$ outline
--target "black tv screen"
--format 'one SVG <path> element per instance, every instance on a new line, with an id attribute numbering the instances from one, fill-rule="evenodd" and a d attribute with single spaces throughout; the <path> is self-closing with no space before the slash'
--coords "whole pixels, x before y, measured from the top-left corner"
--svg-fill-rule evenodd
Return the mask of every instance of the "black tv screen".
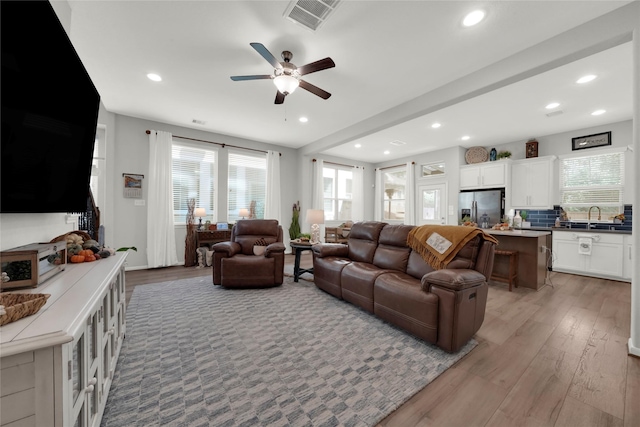
<path id="1" fill-rule="evenodd" d="M 0 2 L 1 28 L 1 85 L 0 212 L 7 213 L 86 212 L 100 97 L 51 5 L 46 1 L 4 1 Z"/>

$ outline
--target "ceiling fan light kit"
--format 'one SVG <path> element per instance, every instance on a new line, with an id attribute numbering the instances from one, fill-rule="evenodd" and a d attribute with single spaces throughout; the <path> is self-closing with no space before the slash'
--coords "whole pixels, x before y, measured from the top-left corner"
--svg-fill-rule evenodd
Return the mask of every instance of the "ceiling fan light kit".
<path id="1" fill-rule="evenodd" d="M 263 44 L 254 42 L 250 44 L 262 57 L 274 67 L 273 75 L 257 75 L 231 76 L 231 80 L 236 81 L 267 79 L 272 79 L 278 91 L 276 94 L 275 104 L 283 104 L 286 95 L 293 93 L 298 86 L 324 99 L 328 99 L 331 94 L 301 79 L 300 76 L 334 67 L 336 66 L 332 59 L 328 57 L 300 67 L 297 67 L 290 61 L 294 55 L 289 51 L 282 51 L 283 62 L 279 62 L 269 51 Z"/>

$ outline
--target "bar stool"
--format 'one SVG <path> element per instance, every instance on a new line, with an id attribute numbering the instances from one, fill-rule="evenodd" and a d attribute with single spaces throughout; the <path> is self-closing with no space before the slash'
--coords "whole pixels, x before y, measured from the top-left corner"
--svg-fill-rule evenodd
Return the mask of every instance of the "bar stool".
<path id="1" fill-rule="evenodd" d="M 517 280 L 518 253 L 519 251 L 505 250 L 495 250 L 495 256 L 509 256 L 509 270 L 507 276 L 492 273 L 491 280 L 508 283 L 508 289 L 510 293 L 512 290 L 512 285 L 515 285 L 516 289 L 518 287 Z"/>

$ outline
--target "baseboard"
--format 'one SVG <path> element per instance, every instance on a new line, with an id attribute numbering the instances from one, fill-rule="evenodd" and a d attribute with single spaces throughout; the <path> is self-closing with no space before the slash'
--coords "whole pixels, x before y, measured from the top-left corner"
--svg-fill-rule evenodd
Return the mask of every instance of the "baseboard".
<path id="1" fill-rule="evenodd" d="M 631 355 L 638 357 L 640 357 L 640 347 L 636 347 L 634 346 L 631 338 L 629 338 L 628 345 L 628 353 Z"/>

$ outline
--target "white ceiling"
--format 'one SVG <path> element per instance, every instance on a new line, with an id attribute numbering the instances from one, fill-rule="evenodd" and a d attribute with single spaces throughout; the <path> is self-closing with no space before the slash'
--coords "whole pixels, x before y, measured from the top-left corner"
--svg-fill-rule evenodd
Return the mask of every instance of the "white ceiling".
<path id="1" fill-rule="evenodd" d="M 284 18 L 288 1 L 69 1 L 72 12 L 71 37 L 107 108 L 110 112 L 295 148 L 312 146 L 321 139 L 358 124 L 362 121 L 496 62 L 626 4 L 631 1 L 344 1 L 322 27 L 314 33 Z M 323 153 L 375 163 L 452 146 L 489 146 L 632 118 L 631 48 L 628 43 L 416 119 L 373 133 L 356 141 L 339 141 Z M 272 74 L 272 67 L 248 43 L 261 42 L 278 60 L 283 49 L 293 52 L 292 62 L 299 66 L 330 56 L 337 67 L 304 76 L 305 80 L 333 94 L 327 101 L 301 89 L 288 96 L 283 105 L 274 105 L 276 89 L 270 80 L 231 82 L 230 75 Z M 488 15 L 477 27 L 465 28 L 460 23 L 465 14 L 479 7 Z M 544 106 L 553 101 L 560 102 L 564 114 L 548 118 Z M 588 72 L 600 77 L 588 85 L 576 85 L 575 80 Z M 145 77 L 150 71 L 162 75 L 163 81 L 155 84 Z M 595 118 L 589 114 L 600 107 L 608 112 Z M 443 125 L 437 131 L 430 127 L 435 120 Z M 309 117 L 309 123 L 299 123 L 299 116 Z M 472 136 L 468 142 L 459 140 L 465 134 Z M 205 121 L 204 125 L 192 124 L 193 119 Z M 357 141 L 364 146 L 359 150 L 352 147 Z M 389 145 L 398 139 L 407 145 Z"/>

